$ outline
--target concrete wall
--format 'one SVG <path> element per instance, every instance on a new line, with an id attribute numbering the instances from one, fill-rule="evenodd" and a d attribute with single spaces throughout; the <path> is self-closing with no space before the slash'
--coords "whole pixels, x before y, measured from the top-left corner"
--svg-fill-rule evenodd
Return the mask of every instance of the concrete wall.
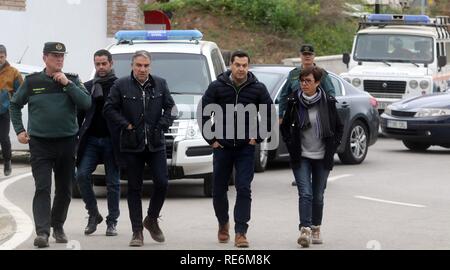
<path id="1" fill-rule="evenodd" d="M 319 66 L 325 69 L 333 72 L 337 74 L 348 71 L 346 66 L 342 61 L 342 55 L 332 55 L 330 56 L 323 56 L 315 57 L 315 63 Z M 288 59 L 283 59 L 282 61 L 284 65 L 291 65 L 300 66 L 301 62 L 301 58 L 286 58 Z"/>
<path id="2" fill-rule="evenodd" d="M 11 63 L 19 60 L 28 46 L 22 61 L 23 64 L 43 66 L 42 55 L 43 44 L 47 41 L 59 41 L 65 43 L 68 51 L 64 71 L 78 73 L 84 81 L 88 80 L 93 69 L 92 60 L 93 53 L 100 48 L 106 47 L 112 40 L 107 38 L 107 0 L 26 0 L 26 9 L 19 11 L 0 9 L 0 15 L 1 35 L 0 42 L 6 46 L 8 51 L 8 58 Z"/>

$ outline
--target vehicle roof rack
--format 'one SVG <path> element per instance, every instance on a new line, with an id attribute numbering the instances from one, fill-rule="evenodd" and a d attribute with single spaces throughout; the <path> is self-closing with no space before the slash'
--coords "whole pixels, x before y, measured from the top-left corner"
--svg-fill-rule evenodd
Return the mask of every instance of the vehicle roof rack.
<path id="1" fill-rule="evenodd" d="M 364 15 L 360 17 L 359 26 L 357 31 L 372 26 L 383 28 L 387 26 L 398 25 L 421 26 L 435 27 L 439 38 L 450 38 L 450 21 L 449 16 L 438 16 L 435 18 L 430 18 L 425 15 L 408 15 L 398 14 L 400 15 L 392 14 L 371 14 L 369 15 Z"/>

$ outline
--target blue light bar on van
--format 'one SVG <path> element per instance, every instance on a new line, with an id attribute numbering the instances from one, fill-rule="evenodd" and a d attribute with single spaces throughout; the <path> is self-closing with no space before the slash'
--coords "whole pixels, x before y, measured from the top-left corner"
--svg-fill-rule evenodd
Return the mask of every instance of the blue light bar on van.
<path id="1" fill-rule="evenodd" d="M 149 31 L 145 30 L 120 30 L 115 35 L 116 40 L 202 40 L 203 35 L 200 31 L 196 30 L 153 30 Z"/>
<path id="2" fill-rule="evenodd" d="M 429 16 L 425 15 L 403 15 L 383 14 L 372 14 L 367 17 L 368 22 L 382 22 L 386 23 L 393 22 L 415 23 L 422 24 L 429 24 L 431 20 L 430 20 Z"/>

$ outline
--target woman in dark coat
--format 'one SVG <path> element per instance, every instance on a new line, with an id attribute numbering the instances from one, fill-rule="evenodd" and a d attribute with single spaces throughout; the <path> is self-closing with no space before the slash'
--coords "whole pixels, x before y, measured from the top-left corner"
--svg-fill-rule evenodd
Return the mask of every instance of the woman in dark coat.
<path id="1" fill-rule="evenodd" d="M 324 193 L 329 173 L 333 166 L 333 158 L 342 136 L 343 128 L 336 109 L 336 99 L 319 87 L 320 81 L 324 70 L 314 66 L 302 70 L 299 76 L 301 88 L 291 94 L 288 98 L 288 106 L 281 127 L 281 133 L 289 151 L 293 173 L 296 181 L 299 195 L 300 236 L 297 242 L 303 247 L 309 247 L 310 243 L 321 244 L 320 226 L 322 222 L 322 218 L 324 202 Z"/>

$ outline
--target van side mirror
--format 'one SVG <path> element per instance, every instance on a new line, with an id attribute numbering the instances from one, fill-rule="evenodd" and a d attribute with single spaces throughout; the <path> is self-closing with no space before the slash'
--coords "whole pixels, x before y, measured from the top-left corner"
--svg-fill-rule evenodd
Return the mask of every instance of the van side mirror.
<path id="1" fill-rule="evenodd" d="M 349 67 L 350 57 L 349 53 L 343 53 L 343 57 L 342 60 L 344 64 L 346 64 L 348 70 Z"/>
<path id="2" fill-rule="evenodd" d="M 441 68 L 447 65 L 447 58 L 448 57 L 444 56 L 440 55 L 442 56 L 438 56 L 438 67 Z"/>

